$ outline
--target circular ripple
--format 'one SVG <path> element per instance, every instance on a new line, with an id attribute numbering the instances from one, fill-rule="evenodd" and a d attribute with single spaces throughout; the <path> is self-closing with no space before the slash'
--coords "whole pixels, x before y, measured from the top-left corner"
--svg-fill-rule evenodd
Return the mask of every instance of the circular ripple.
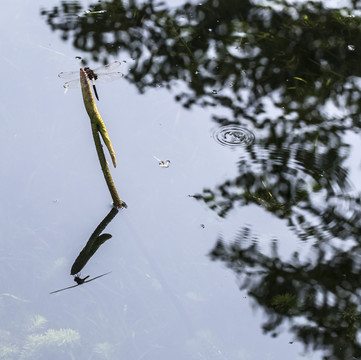
<path id="1" fill-rule="evenodd" d="M 214 139 L 220 144 L 224 146 L 235 147 L 239 146 L 250 145 L 254 143 L 255 138 L 254 134 L 250 131 L 237 125 L 228 125 L 218 128 L 213 134 Z"/>

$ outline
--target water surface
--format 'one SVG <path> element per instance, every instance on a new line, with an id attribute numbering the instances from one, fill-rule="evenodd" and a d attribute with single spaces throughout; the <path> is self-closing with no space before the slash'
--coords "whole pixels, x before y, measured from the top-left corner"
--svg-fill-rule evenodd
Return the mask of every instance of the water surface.
<path id="1" fill-rule="evenodd" d="M 357 12 L 340 10 L 332 3 L 303 3 L 266 6 L 228 0 L 186 4 L 180 1 L 130 3 L 112 2 L 55 2 L 25 4 L 15 1 L 7 4 L 2 17 L 2 43 L 3 93 L 1 99 L 1 222 L 0 359 L 306 359 L 351 359 L 360 357 L 359 326 L 360 215 L 359 174 L 360 19 Z M 89 65 L 95 67 L 118 60 L 125 79 L 98 86 L 100 101 L 96 103 L 110 134 L 119 165 L 111 171 L 120 196 L 129 207 L 112 214 L 111 200 L 96 156 L 89 123 L 79 88 L 65 93 L 56 74 Z M 76 259 L 75 273 L 81 268 L 80 279 L 110 273 L 93 281 L 50 295 L 51 291 L 75 285 L 71 270 Z M 171 162 L 169 167 L 160 167 L 158 159 Z"/>

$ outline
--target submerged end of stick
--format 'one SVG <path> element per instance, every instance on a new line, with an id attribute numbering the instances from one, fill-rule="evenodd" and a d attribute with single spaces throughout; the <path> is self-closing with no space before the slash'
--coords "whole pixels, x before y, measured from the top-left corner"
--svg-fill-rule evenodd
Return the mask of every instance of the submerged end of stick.
<path id="1" fill-rule="evenodd" d="M 114 202 L 113 205 L 114 207 L 119 208 L 126 208 L 128 207 L 126 203 L 123 201 L 119 199 L 119 201 Z"/>

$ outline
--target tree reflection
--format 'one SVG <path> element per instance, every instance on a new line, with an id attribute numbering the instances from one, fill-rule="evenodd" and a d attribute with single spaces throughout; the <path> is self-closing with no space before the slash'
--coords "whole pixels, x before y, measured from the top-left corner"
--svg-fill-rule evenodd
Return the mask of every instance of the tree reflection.
<path id="1" fill-rule="evenodd" d="M 361 314 L 359 306 L 361 298 L 361 292 L 359 281 L 361 248 L 359 244 L 355 245 L 348 251 L 337 250 L 333 251 L 328 246 L 318 245 L 308 260 L 301 261 L 298 253 L 294 252 L 292 258 L 288 261 L 281 260 L 277 251 L 277 242 L 273 243 L 270 257 L 260 251 L 250 228 L 244 228 L 232 244 L 227 244 L 220 238 L 210 254 L 212 259 L 222 261 L 238 275 L 241 289 L 246 289 L 248 293 L 267 314 L 267 320 L 263 325 L 263 330 L 277 336 L 279 327 L 288 321 L 292 332 L 297 339 L 313 349 L 327 350 L 327 354 L 323 359 L 353 359 L 361 357 L 361 347 L 357 338 L 357 334 L 361 325 Z M 249 245 L 252 237 L 254 242 Z"/>
<path id="2" fill-rule="evenodd" d="M 78 2 L 63 2 L 52 10 L 42 10 L 52 30 L 61 30 L 64 41 L 72 38 L 74 47 L 87 53 L 93 60 L 106 62 L 115 55 L 126 54 L 135 61 L 126 79 L 142 92 L 153 86 L 174 87 L 176 100 L 186 107 L 207 106 L 224 109 L 224 116 L 212 116 L 219 125 L 237 123 L 256 132 L 256 145 L 245 147 L 238 164 L 238 175 L 211 189 L 205 189 L 195 197 L 224 217 L 234 208 L 254 204 L 283 220 L 299 239 L 316 241 L 308 260 L 301 261 L 296 251 L 289 261 L 280 259 L 275 244 L 271 255 L 265 255 L 254 245 L 248 246 L 244 240 L 250 236 L 250 230 L 246 228 L 231 246 L 220 239 L 211 253 L 211 258 L 222 260 L 241 277 L 241 285 L 265 311 L 268 317 L 263 329 L 276 335 L 281 324 L 288 320 L 294 334 L 308 346 L 329 351 L 324 359 L 349 359 L 361 356 L 361 347 L 356 335 L 360 324 L 360 288 L 359 284 L 361 217 L 360 196 L 351 192 L 345 163 L 349 155 L 349 147 L 344 136 L 347 131 L 360 132 L 361 18 L 346 9 L 328 9 L 321 3 L 312 2 L 296 4 L 278 1 L 269 6 L 256 4 L 251 1 L 227 0 L 205 1 L 200 4 L 186 3 L 179 8 L 169 9 L 164 5 L 149 1 L 143 3 L 115 1 L 101 1 L 89 7 L 89 12 L 84 14 Z M 335 240 L 352 242 L 351 250 L 346 251 L 335 245 Z M 183 83 L 182 89 L 172 86 L 177 82 Z"/>
<path id="3" fill-rule="evenodd" d="M 124 2 L 116 0 L 100 2 L 90 6 L 86 14 L 78 2 L 63 2 L 52 10 L 41 10 L 52 30 L 61 30 L 64 41 L 72 37 L 74 47 L 89 54 L 93 60 L 107 62 L 109 57 L 125 53 L 134 60 L 134 65 L 126 78 L 141 91 L 156 85 L 172 87 L 174 80 L 183 81 L 188 89 L 176 96 L 186 107 L 196 104 L 217 106 L 221 105 L 231 110 L 235 119 L 241 116 L 254 121 L 253 115 L 265 112 L 264 98 L 272 99 L 275 105 L 284 110 L 284 114 L 299 114 L 298 121 L 293 121 L 293 128 L 301 128 L 311 123 L 318 125 L 323 123 L 324 118 L 318 110 L 331 98 L 337 104 L 346 105 L 350 123 L 336 122 L 332 130 L 349 128 L 351 123 L 359 125 L 359 120 L 356 116 L 359 105 L 359 86 L 356 77 L 360 75 L 359 57 L 361 36 L 359 32 L 360 18 L 352 15 L 345 9 L 329 10 L 320 3 L 290 4 L 279 2 L 272 7 L 257 5 L 250 1 L 226 0 L 206 1 L 199 5 L 187 4 L 175 9 L 169 9 L 164 5 L 148 1 L 139 5 L 134 1 Z M 264 127 L 267 123 L 262 122 L 257 126 Z"/>

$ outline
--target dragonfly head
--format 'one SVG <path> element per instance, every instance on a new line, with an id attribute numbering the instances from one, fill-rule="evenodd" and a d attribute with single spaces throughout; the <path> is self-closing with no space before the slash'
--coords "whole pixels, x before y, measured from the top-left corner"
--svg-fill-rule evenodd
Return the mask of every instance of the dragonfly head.
<path id="1" fill-rule="evenodd" d="M 96 73 L 88 67 L 85 67 L 84 70 L 87 75 L 88 79 L 93 81 L 97 80 L 98 77 Z"/>

